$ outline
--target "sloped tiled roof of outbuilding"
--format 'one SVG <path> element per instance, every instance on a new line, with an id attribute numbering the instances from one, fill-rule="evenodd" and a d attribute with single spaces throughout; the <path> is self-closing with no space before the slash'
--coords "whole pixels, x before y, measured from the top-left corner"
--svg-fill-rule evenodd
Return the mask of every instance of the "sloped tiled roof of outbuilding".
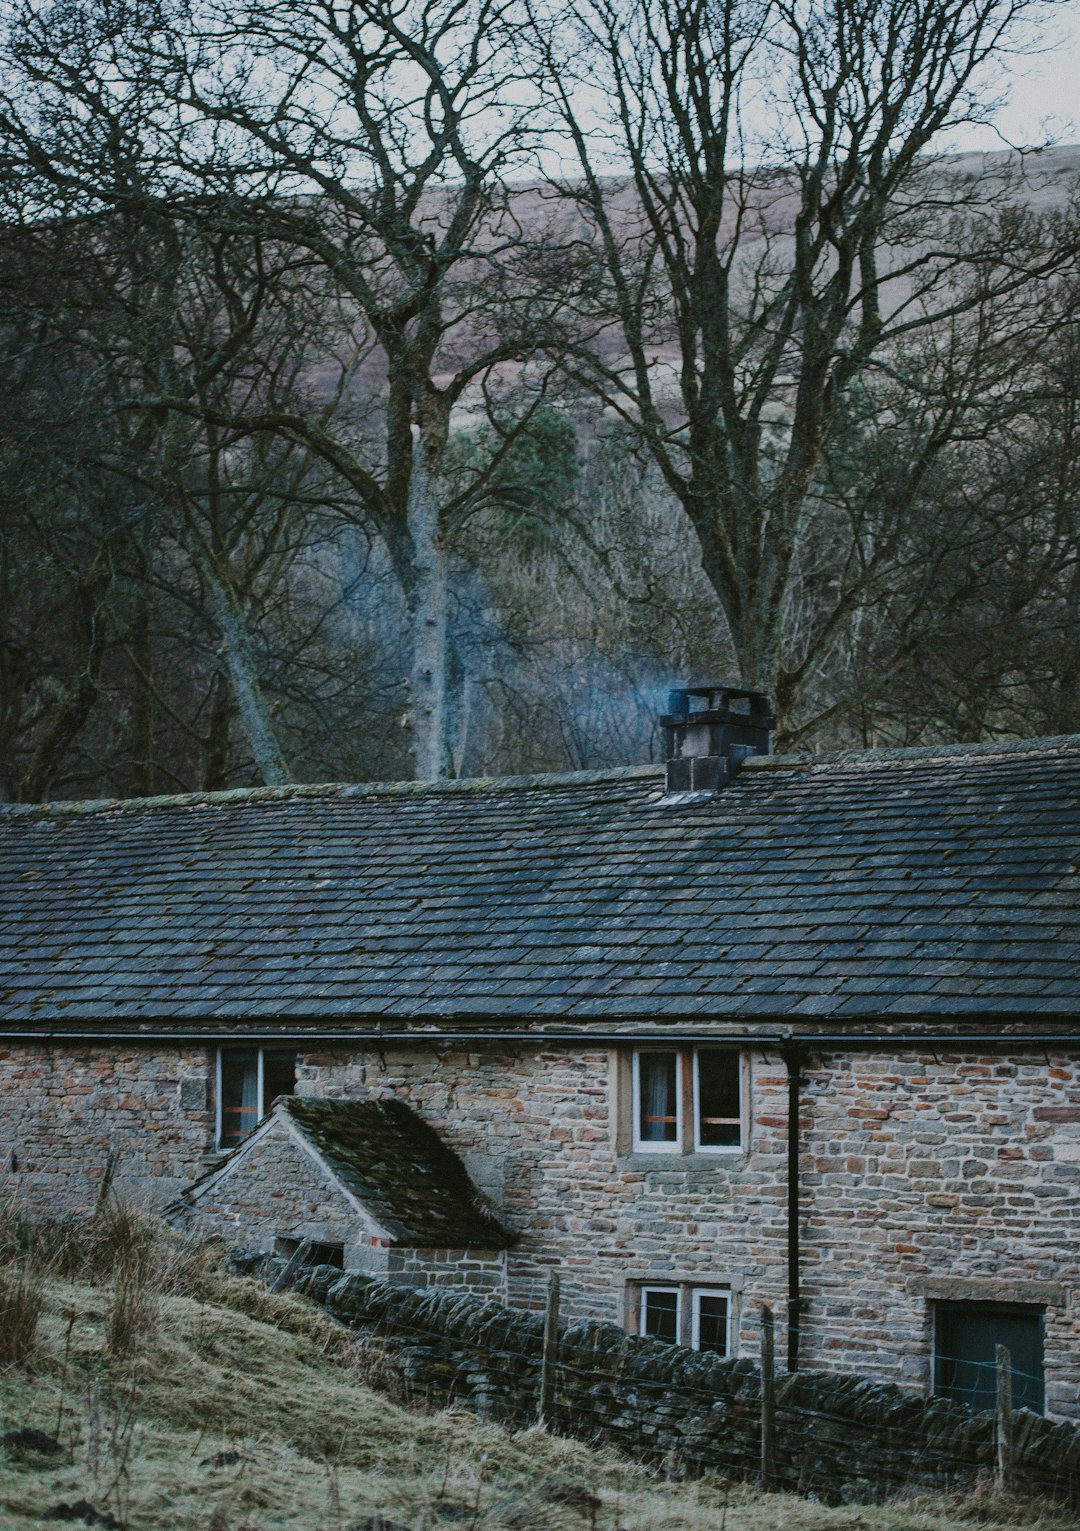
<path id="1" fill-rule="evenodd" d="M 545 1018 L 960 1015 L 977 1012 L 1023 1015 L 1080 1015 L 1080 737 L 1013 745 L 751 762 L 715 798 L 666 801 L 661 768 L 433 785 L 297 787 L 140 801 L 10 807 L 0 810 L 0 1030 L 197 1021 L 443 1022 L 452 1017 L 509 1017 L 532 1026 Z"/>
<path id="2" fill-rule="evenodd" d="M 274 1130 L 284 1118 L 307 1140 L 308 1148 L 337 1182 L 394 1242 L 407 1247 L 500 1249 L 513 1243 L 518 1235 L 505 1224 L 470 1177 L 462 1160 L 408 1104 L 400 1099 L 334 1100 L 281 1096 L 260 1126 L 225 1158 L 180 1195 L 175 1207 L 228 1207 L 235 1168 L 259 1149 L 263 1133 Z"/>
<path id="3" fill-rule="evenodd" d="M 513 1242 L 515 1235 L 502 1223 L 470 1177 L 460 1157 L 402 1100 L 337 1101 L 282 1097 L 278 1106 L 297 1124 L 336 1176 L 400 1245 L 435 1248 L 501 1248 Z"/>

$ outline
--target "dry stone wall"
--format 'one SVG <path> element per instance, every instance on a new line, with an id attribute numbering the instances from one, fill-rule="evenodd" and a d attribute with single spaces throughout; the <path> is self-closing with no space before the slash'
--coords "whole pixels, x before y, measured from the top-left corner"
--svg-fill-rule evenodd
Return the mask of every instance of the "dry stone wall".
<path id="1" fill-rule="evenodd" d="M 557 1431 L 616 1446 L 631 1457 L 680 1475 L 711 1471 L 751 1480 L 760 1474 L 761 1375 L 749 1360 L 729 1360 L 631 1336 L 613 1326 L 583 1319 L 560 1330 L 551 1426 Z M 926 1400 L 893 1385 L 827 1373 L 798 1373 L 776 1379 L 776 1485 L 828 1502 L 871 1501 L 919 1488 L 970 1488 L 991 1475 L 994 1458 L 994 1419 L 947 1400 Z M 297 1287 L 343 1323 L 390 1339 L 413 1393 L 440 1405 L 454 1403 L 519 1426 L 536 1418 L 543 1318 L 443 1291 L 409 1292 L 377 1280 L 323 1268 L 305 1273 Z M 1080 1430 L 1020 1411 L 1016 1417 L 1013 1488 L 1021 1495 L 1051 1495 L 1080 1507 Z"/>

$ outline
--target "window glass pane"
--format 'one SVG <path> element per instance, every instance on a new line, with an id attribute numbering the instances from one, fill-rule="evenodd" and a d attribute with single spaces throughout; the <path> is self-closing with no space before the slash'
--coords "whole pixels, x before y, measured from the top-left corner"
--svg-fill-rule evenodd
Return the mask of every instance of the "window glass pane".
<path id="1" fill-rule="evenodd" d="M 710 1050 L 698 1050 L 695 1055 L 697 1078 L 697 1142 L 704 1147 L 720 1147 L 739 1146 L 741 1139 L 740 1106 L 740 1062 L 738 1053 Z"/>
<path id="2" fill-rule="evenodd" d="M 280 1095 L 291 1095 L 295 1092 L 296 1072 L 296 1055 L 292 1051 L 266 1049 L 263 1055 L 263 1110 L 268 1112 L 274 1100 Z"/>
<path id="3" fill-rule="evenodd" d="M 679 1295 L 677 1289 L 646 1288 L 641 1291 L 641 1317 L 640 1330 L 642 1335 L 673 1343 L 678 1342 L 679 1320 Z"/>
<path id="4" fill-rule="evenodd" d="M 643 1052 L 638 1055 L 639 1100 L 638 1105 L 638 1137 L 641 1142 L 672 1143 L 677 1142 L 677 1054 L 673 1052 Z"/>
<path id="5" fill-rule="evenodd" d="M 221 1147 L 233 1147 L 250 1133 L 259 1120 L 258 1081 L 258 1055 L 256 1050 L 221 1053 Z"/>
<path id="6" fill-rule="evenodd" d="M 727 1353 L 728 1297 L 721 1293 L 695 1292 L 696 1331 L 696 1345 L 699 1350 L 723 1355 Z"/>

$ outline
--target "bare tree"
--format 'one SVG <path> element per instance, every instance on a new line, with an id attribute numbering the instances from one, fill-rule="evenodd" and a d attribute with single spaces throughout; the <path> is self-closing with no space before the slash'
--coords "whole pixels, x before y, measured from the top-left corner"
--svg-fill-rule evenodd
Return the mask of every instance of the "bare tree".
<path id="1" fill-rule="evenodd" d="M 893 504 L 912 503 L 943 445 L 964 431 L 1000 384 L 1002 349 L 1025 340 L 1034 313 L 1032 281 L 1064 268 L 1077 245 L 1058 219 L 1016 218 L 1001 174 L 972 186 L 927 155 L 950 127 L 987 111 L 979 94 L 988 62 L 1036 7 L 1023 0 L 830 0 L 826 5 L 787 0 L 587 0 L 577 20 L 536 14 L 535 44 L 554 113 L 574 144 L 577 169 L 554 187 L 580 214 L 598 265 L 593 286 L 581 292 L 567 337 L 572 374 L 635 432 L 694 529 L 704 570 L 720 600 L 742 677 L 774 691 L 784 743 L 813 723 L 801 706 L 810 683 L 827 667 L 865 595 L 892 565 L 899 523 L 858 545 L 842 544 L 812 611 L 792 609 L 814 498 L 843 420 L 844 400 L 885 380 L 913 396 L 925 379 L 903 374 L 904 356 L 938 346 L 930 373 L 945 387 L 920 391 L 921 430 L 891 489 Z M 948 373 L 962 350 L 967 374 Z"/>
<path id="2" fill-rule="evenodd" d="M 274 431 L 316 453 L 351 487 L 354 517 L 383 539 L 409 612 L 410 704 L 417 774 L 440 777 L 450 769 L 445 531 L 476 498 L 476 481 L 444 501 L 440 471 L 454 409 L 468 397 L 497 414 L 504 386 L 517 392 L 521 373 L 504 374 L 527 357 L 558 299 L 542 295 L 526 251 L 506 177 L 527 164 L 531 102 L 515 65 L 514 8 L 501 0 L 363 0 L 342 12 L 310 0 L 272 7 L 251 3 L 231 8 L 147 0 L 117 16 L 111 7 L 90 7 L 64 29 L 31 4 L 19 4 L 7 70 L 16 78 L 0 116 L 11 156 L 31 182 L 113 211 L 149 196 L 176 217 L 192 217 L 299 254 L 320 271 L 327 302 L 337 300 L 353 336 L 333 357 L 340 397 L 378 389 L 382 401 L 378 433 L 351 434 L 339 421 L 277 406 L 213 414 L 222 428 Z M 163 381 L 146 407 L 194 412 L 198 405 Z M 108 175 L 84 146 L 89 139 L 110 148 Z M 496 468 L 499 453 L 477 468 L 481 478 Z M 124 144 L 124 154 L 112 152 L 110 134 Z"/>
<path id="3" fill-rule="evenodd" d="M 188 605 L 188 643 L 197 648 L 204 628 L 214 633 L 231 702 L 214 686 L 205 751 L 219 762 L 204 773 L 218 784 L 235 714 L 261 780 L 274 783 L 289 775 L 262 682 L 254 627 L 333 512 L 324 469 L 298 444 L 214 423 L 223 416 L 271 408 L 303 409 L 309 395 L 301 380 L 324 320 L 290 284 L 289 257 L 278 261 L 262 242 L 178 221 L 152 205 L 139 210 L 127 203 L 103 220 L 85 217 L 3 229 L 4 301 L 13 405 L 2 426 L 11 452 L 11 492 L 17 503 L 5 545 L 9 558 L 46 550 L 69 612 L 85 614 L 71 644 L 77 676 L 48 710 L 20 708 L 14 674 L 6 693 L 12 745 L 22 732 L 32 752 L 21 786 L 22 796 L 38 796 L 50 790 L 108 681 L 107 652 L 125 656 L 131 694 L 131 791 L 153 790 L 155 716 L 168 711 L 179 725 L 183 708 L 167 704 L 155 673 L 152 607 Z M 166 389 L 177 405 L 163 410 L 157 402 Z"/>

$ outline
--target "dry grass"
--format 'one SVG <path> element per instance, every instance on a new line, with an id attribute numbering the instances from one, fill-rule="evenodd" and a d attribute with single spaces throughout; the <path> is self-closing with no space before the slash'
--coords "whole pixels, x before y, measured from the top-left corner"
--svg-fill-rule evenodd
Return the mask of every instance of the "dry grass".
<path id="1" fill-rule="evenodd" d="M 990 1531 L 1064 1531 L 1076 1521 L 992 1498 L 922 1501 L 871 1508 L 828 1508 L 715 1480 L 675 1485 L 608 1452 L 531 1431 L 514 1434 L 463 1413 L 414 1410 L 366 1384 L 372 1380 L 402 1392 L 392 1364 L 303 1300 L 221 1274 L 213 1253 L 195 1251 L 171 1235 L 129 1224 L 96 1233 L 92 1258 L 68 1247 L 64 1274 L 44 1279 L 37 1346 L 23 1362 L 0 1372 L 1 1430 L 38 1431 L 57 1442 L 57 1451 L 0 1450 L 0 1523 L 6 1531 L 30 1531 L 50 1507 L 83 1499 L 137 1531 L 350 1531 L 378 1517 L 406 1531 L 774 1531 L 936 1531 L 977 1523 Z M 119 1273 L 130 1266 L 157 1307 L 154 1324 L 132 1324 L 122 1348 L 110 1337 Z"/>
<path id="2" fill-rule="evenodd" d="M 0 1366 L 25 1363 L 32 1356 L 37 1344 L 38 1328 L 44 1304 L 44 1277 L 41 1271 L 24 1260 L 0 1268 Z"/>

